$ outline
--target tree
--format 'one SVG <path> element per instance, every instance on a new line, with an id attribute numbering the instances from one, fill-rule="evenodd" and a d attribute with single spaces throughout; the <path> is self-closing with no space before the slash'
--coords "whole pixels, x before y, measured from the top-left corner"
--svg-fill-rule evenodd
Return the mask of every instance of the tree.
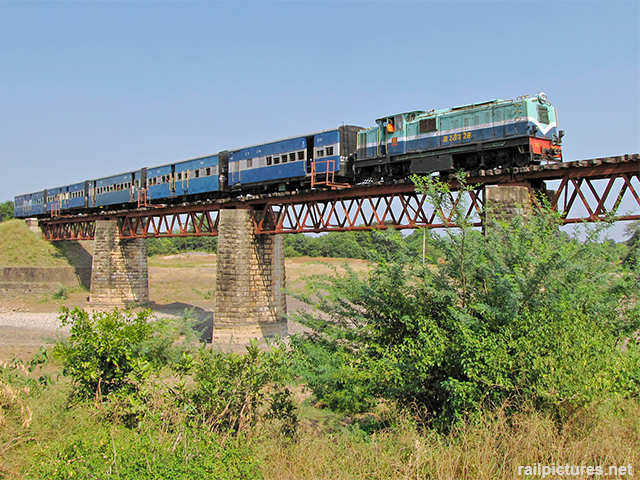
<path id="1" fill-rule="evenodd" d="M 632 269 L 640 272 L 640 222 L 634 222 L 626 227 L 625 232 L 630 238 L 625 242 L 628 248 L 628 250 L 623 262 L 627 266 Z"/>
<path id="2" fill-rule="evenodd" d="M 14 205 L 12 201 L 5 201 L 7 202 L 0 203 L 0 222 L 8 220 L 14 217 Z"/>

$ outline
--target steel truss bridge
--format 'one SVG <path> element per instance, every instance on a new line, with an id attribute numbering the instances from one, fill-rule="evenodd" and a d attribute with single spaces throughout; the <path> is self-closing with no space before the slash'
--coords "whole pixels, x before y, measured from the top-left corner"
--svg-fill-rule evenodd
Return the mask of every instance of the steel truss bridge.
<path id="1" fill-rule="evenodd" d="M 464 205 L 467 221 L 476 226 L 482 226 L 485 207 L 484 187 L 492 185 L 524 185 L 530 187 L 532 194 L 545 190 L 552 209 L 560 213 L 565 224 L 602 221 L 640 220 L 640 154 L 619 156 L 509 169 L 497 169 L 472 172 L 466 183 L 475 187 L 471 190 L 460 190 L 455 180 L 450 181 L 451 193 L 448 211 L 436 211 L 423 195 L 416 193 L 413 183 L 359 186 L 337 190 L 318 190 L 293 193 L 280 193 L 246 199 L 224 199 L 168 206 L 155 205 L 147 207 L 88 215 L 63 216 L 40 220 L 40 225 L 46 240 L 93 240 L 96 220 L 117 218 L 121 239 L 191 236 L 217 236 L 219 211 L 228 208 L 253 208 L 256 234 L 273 234 L 404 228 L 443 228 L 456 227 L 453 217 L 456 205 Z"/>

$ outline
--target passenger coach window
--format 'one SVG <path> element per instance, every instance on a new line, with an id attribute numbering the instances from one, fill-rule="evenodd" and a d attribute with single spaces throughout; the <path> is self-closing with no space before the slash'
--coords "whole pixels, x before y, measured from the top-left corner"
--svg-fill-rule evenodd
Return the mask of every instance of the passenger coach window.
<path id="1" fill-rule="evenodd" d="M 290 163 L 291 161 L 295 161 L 296 157 L 296 156 L 295 152 L 289 154 L 289 159 Z"/>
<path id="2" fill-rule="evenodd" d="M 272 156 L 267 156 L 266 159 L 266 165 L 268 166 L 272 165 Z"/>
<path id="3" fill-rule="evenodd" d="M 319 149 L 318 151 L 317 149 L 316 156 L 318 158 L 324 156 L 324 151 L 323 149 Z"/>
<path id="4" fill-rule="evenodd" d="M 327 147 L 326 150 L 326 155 L 329 156 L 333 155 L 333 153 L 334 147 Z"/>
<path id="5" fill-rule="evenodd" d="M 247 159 L 247 168 L 252 168 L 253 164 L 252 159 Z"/>
<path id="6" fill-rule="evenodd" d="M 207 168 L 206 169 L 206 176 L 210 176 L 211 174 L 211 168 L 209 167 Z"/>
<path id="7" fill-rule="evenodd" d="M 298 155 L 298 160 L 304 160 L 305 153 L 304 151 L 300 151 L 296 154 Z"/>

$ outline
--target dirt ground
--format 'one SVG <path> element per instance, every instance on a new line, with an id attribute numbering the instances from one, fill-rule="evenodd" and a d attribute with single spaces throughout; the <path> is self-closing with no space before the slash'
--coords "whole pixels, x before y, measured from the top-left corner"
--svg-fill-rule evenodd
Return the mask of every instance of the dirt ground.
<path id="1" fill-rule="evenodd" d="M 159 316 L 167 315 L 176 316 L 182 315 L 186 309 L 192 310 L 204 324 L 213 319 L 216 275 L 216 255 L 196 252 L 186 254 L 150 257 L 149 265 L 150 308 Z M 29 359 L 41 346 L 52 344 L 57 336 L 66 334 L 59 327 L 57 316 L 62 306 L 87 308 L 89 291 L 79 286 L 68 290 L 67 299 L 54 299 L 52 294 L 16 294 L 0 297 L 0 362 L 16 358 Z M 355 272 L 366 272 L 368 264 L 365 260 L 322 258 L 297 257 L 286 259 L 286 285 L 290 292 L 299 292 L 304 286 L 306 277 L 321 274 L 340 274 L 347 263 Z M 287 311 L 292 314 L 305 306 L 291 295 L 287 295 Z M 294 322 L 289 322 L 289 333 L 298 333 L 303 328 Z"/>

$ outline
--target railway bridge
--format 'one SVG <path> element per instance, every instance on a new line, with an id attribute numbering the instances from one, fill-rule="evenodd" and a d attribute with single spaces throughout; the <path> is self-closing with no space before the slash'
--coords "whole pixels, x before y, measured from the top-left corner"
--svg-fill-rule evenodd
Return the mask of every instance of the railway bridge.
<path id="1" fill-rule="evenodd" d="M 90 301 L 96 309 L 149 302 L 146 238 L 185 236 L 219 236 L 213 338 L 214 343 L 245 343 L 251 338 L 287 334 L 283 234 L 294 233 L 381 229 L 449 228 L 456 227 L 452 211 L 436 211 L 411 183 L 357 185 L 352 188 L 286 192 L 262 196 L 202 201 L 177 205 L 145 205 L 134 209 L 104 212 L 93 215 L 61 216 L 38 220 L 45 239 L 53 241 L 94 240 Z M 582 222 L 640 220 L 640 155 L 628 155 L 525 167 L 471 172 L 466 184 L 476 186 L 471 190 L 460 190 L 455 180 L 451 180 L 451 205 L 465 204 L 467 221 L 482 227 L 489 212 L 511 215 L 517 214 L 535 198 L 535 191 L 544 191 L 553 209 L 560 213 L 565 224 Z"/>

